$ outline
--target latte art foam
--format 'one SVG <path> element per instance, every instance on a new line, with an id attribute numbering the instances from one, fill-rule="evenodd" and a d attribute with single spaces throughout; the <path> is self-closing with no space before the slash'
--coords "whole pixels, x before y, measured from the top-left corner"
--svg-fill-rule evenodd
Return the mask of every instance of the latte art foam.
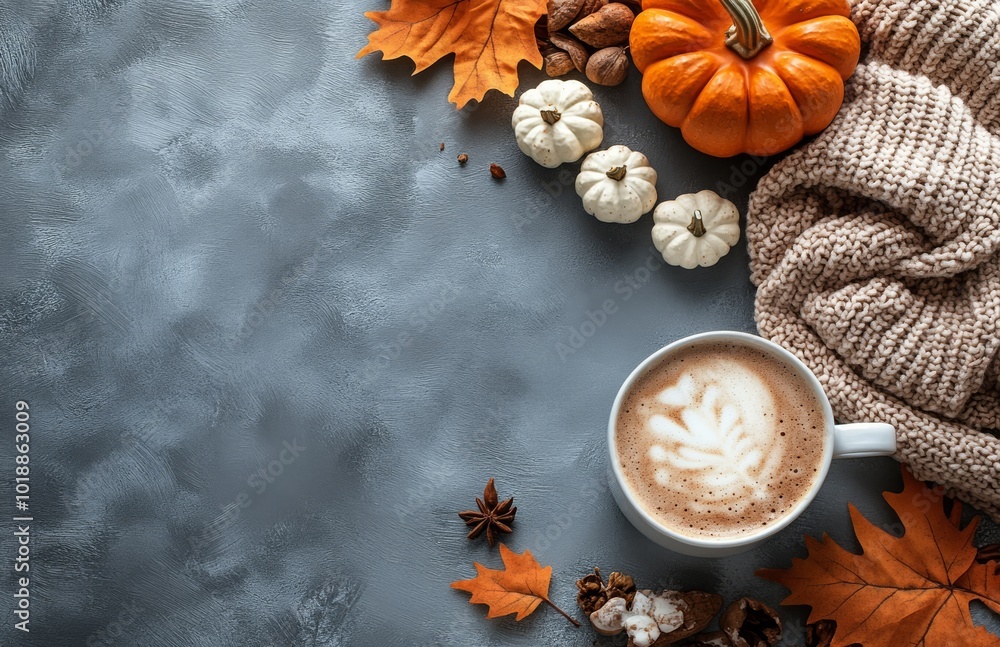
<path id="1" fill-rule="evenodd" d="M 812 487 L 824 458 L 824 424 L 822 404 L 791 366 L 750 346 L 730 343 L 696 346 L 678 352 L 638 381 L 626 398 L 618 418 L 616 448 L 626 481 L 644 509 L 664 524 L 687 536 L 729 537 L 756 532 L 784 516 Z"/>

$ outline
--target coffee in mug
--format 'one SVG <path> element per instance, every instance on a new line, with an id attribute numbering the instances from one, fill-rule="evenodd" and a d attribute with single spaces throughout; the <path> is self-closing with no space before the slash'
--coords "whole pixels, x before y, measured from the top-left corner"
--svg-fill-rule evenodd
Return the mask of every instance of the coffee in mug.
<path id="1" fill-rule="evenodd" d="M 895 428 L 890 424 L 865 422 L 836 425 L 831 405 L 818 379 L 800 359 L 776 343 L 754 335 L 733 331 L 710 331 L 679 339 L 651 354 L 632 371 L 620 388 L 611 409 L 607 430 L 610 491 L 625 517 L 649 539 L 676 552 L 697 557 L 725 557 L 756 548 L 793 522 L 816 496 L 834 459 L 892 455 L 896 450 Z"/>
<path id="2" fill-rule="evenodd" d="M 700 539 L 737 538 L 758 533 L 790 514 L 799 502 L 812 494 L 829 461 L 824 402 L 796 367 L 756 345 L 732 339 L 689 345 L 663 357 L 629 388 L 618 412 L 614 438 L 617 459 L 624 484 L 636 501 L 656 522 L 680 535 Z"/>

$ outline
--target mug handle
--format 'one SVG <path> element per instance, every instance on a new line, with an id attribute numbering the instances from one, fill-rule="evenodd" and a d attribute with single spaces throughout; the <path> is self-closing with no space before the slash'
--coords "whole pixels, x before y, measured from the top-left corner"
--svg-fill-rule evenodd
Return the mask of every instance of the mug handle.
<path id="1" fill-rule="evenodd" d="M 882 423 L 856 423 L 854 424 L 834 425 L 834 439 L 833 458 L 852 458 L 893 455 L 897 449 L 895 428 L 891 425 Z"/>

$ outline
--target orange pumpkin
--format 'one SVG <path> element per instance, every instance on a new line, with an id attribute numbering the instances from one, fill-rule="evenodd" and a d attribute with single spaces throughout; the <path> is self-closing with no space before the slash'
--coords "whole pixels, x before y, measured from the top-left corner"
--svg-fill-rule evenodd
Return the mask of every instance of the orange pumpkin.
<path id="1" fill-rule="evenodd" d="M 850 18 L 849 0 L 643 0 L 643 9 L 632 25 L 630 43 L 633 59 L 643 76 L 642 89 L 645 100 L 655 115 L 671 126 L 680 127 L 685 140 L 695 148 L 712 156 L 727 157 L 743 152 L 768 156 L 784 151 L 807 135 L 821 131 L 832 121 L 844 99 L 843 82 L 854 72 L 860 53 L 860 37 Z"/>

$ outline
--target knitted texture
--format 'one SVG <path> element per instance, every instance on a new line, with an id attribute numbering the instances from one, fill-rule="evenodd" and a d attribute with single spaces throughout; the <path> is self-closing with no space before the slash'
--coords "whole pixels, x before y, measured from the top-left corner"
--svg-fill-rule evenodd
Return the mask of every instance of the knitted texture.
<path id="1" fill-rule="evenodd" d="M 759 332 L 795 353 L 819 376 L 840 422 L 885 421 L 897 427 L 898 457 L 918 478 L 933 481 L 998 519 L 1000 512 L 1000 358 L 1000 5 L 984 0 L 853 0 L 853 15 L 867 52 L 846 88 L 845 104 L 827 130 L 777 163 L 761 181 L 750 199 L 747 228 Z"/>

